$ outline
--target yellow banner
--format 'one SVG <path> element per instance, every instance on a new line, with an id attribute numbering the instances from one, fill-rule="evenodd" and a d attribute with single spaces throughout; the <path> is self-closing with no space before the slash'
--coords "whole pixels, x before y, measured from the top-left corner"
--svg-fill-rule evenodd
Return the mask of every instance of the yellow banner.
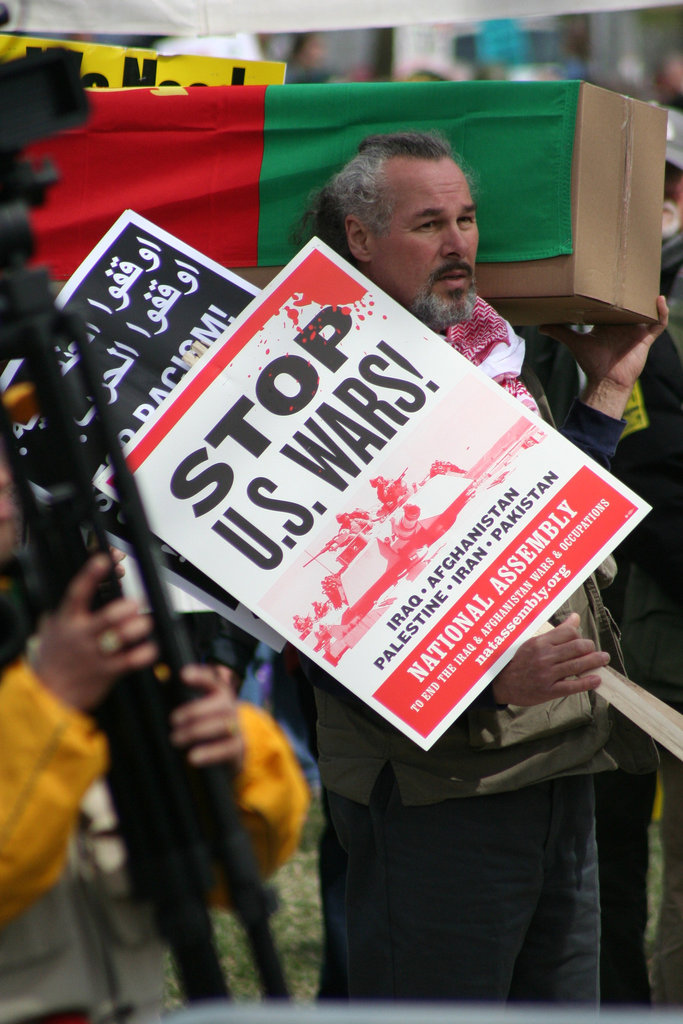
<path id="1" fill-rule="evenodd" d="M 67 49 L 78 63 L 81 80 L 84 88 L 105 88 L 210 85 L 260 85 L 283 84 L 286 66 L 283 62 L 242 60 L 189 55 L 166 56 L 147 49 L 117 47 L 81 41 L 6 35 L 0 35 L 0 62 L 21 58 L 29 54 L 59 47 Z"/>

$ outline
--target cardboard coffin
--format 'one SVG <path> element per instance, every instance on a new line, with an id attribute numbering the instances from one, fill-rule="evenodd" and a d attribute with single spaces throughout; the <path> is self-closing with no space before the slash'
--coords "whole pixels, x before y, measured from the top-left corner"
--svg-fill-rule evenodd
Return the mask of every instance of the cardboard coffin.
<path id="1" fill-rule="evenodd" d="M 572 253 L 534 261 L 480 264 L 477 273 L 479 290 L 512 324 L 523 325 L 557 322 L 585 323 L 606 322 L 621 323 L 657 320 L 655 304 L 659 289 L 661 246 L 661 222 L 666 142 L 666 111 L 651 105 L 582 82 L 578 102 L 571 172 Z"/>
<path id="2" fill-rule="evenodd" d="M 584 82 L 579 85 L 573 146 L 565 156 L 571 167 L 571 252 L 542 259 L 479 262 L 477 269 L 478 292 L 517 326 L 572 322 L 578 324 L 647 322 L 657 320 L 656 299 L 659 291 L 662 201 L 663 197 L 667 114 L 663 109 Z M 236 271 L 262 288 L 280 267 L 240 268 Z M 518 190 L 521 202 L 534 202 L 521 183 Z M 519 216 L 520 230 L 524 230 L 524 216 Z M 541 147 L 536 159 L 545 159 Z"/>
<path id="3" fill-rule="evenodd" d="M 478 179 L 479 227 L 478 280 L 481 293 L 517 325 L 547 322 L 640 321 L 654 319 L 659 277 L 666 113 L 660 109 L 584 82 L 335 83 L 319 85 L 213 86 L 209 88 L 91 90 L 88 124 L 35 145 L 33 157 L 49 156 L 60 170 L 60 180 L 34 215 L 38 261 L 47 262 L 56 281 L 67 279 L 126 208 L 135 211 L 217 262 L 263 284 L 298 251 L 291 234 L 312 193 L 351 157 L 366 134 L 409 129 L 436 129 L 444 133 Z"/>

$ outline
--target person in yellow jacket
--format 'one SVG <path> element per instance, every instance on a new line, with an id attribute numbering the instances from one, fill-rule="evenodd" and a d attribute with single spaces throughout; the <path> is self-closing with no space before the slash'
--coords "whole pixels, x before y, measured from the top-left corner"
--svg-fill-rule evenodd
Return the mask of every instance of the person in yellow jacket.
<path id="1" fill-rule="evenodd" d="M 110 762 L 106 738 L 91 714 L 120 675 L 153 663 L 157 656 L 150 617 L 141 613 L 135 599 L 121 598 L 92 611 L 94 593 L 111 568 L 107 555 L 94 556 L 73 579 L 58 610 L 43 619 L 28 653 L 5 667 L 0 678 L 0 1023 L 61 1017 L 65 1020 L 145 1019 L 161 1010 L 164 949 L 148 906 L 132 899 L 126 868 L 126 858 L 104 777 Z M 232 672 L 224 664 L 188 665 L 183 670 L 184 682 L 198 690 L 198 698 L 174 710 L 169 725 L 170 741 L 184 749 L 193 765 L 226 762 L 239 776 L 238 792 L 253 797 L 254 781 L 243 769 L 245 748 Z M 12 503 L 12 476 L 0 451 L 0 565 L 12 555 L 16 537 L 16 511 Z M 278 848 L 266 857 L 268 871 L 292 851 L 308 802 L 300 796 L 296 813 L 278 837 Z M 286 750 L 277 755 L 285 777 L 291 764 Z M 258 818 L 259 799 L 250 810 Z"/>

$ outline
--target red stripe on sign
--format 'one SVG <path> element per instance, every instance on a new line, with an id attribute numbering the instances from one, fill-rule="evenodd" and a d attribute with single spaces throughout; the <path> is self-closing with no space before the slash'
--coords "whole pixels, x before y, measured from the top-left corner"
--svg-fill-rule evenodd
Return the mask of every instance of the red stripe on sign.
<path id="1" fill-rule="evenodd" d="M 132 472 L 138 469 L 194 403 L 257 334 L 262 331 L 269 321 L 288 307 L 305 306 L 311 303 L 327 306 L 331 305 L 330 298 L 335 297 L 337 306 L 349 306 L 361 300 L 367 292 L 366 288 L 318 250 L 314 249 L 266 297 L 257 296 L 246 310 L 246 318 L 223 344 L 215 343 L 210 354 L 201 364 L 196 374 L 178 394 L 162 407 L 164 411 L 126 458 Z"/>
<path id="2" fill-rule="evenodd" d="M 68 279 L 125 209 L 132 209 L 224 266 L 249 266 L 257 263 L 259 208 L 259 181 L 263 156 L 265 86 L 211 86 L 172 90 L 156 89 L 91 90 L 89 96 L 91 112 L 86 126 L 44 140 L 26 150 L 33 162 L 49 157 L 59 171 L 60 181 L 48 190 L 45 205 L 33 215 L 37 259 L 47 265 L 56 280 Z"/>
<path id="3" fill-rule="evenodd" d="M 524 629 L 548 617 L 546 609 L 561 593 L 572 594 L 581 571 L 633 515 L 636 507 L 589 468 L 583 467 L 497 558 L 484 578 L 468 589 L 374 693 L 375 699 L 426 738 L 451 710 L 469 694 L 484 673 L 516 642 Z"/>

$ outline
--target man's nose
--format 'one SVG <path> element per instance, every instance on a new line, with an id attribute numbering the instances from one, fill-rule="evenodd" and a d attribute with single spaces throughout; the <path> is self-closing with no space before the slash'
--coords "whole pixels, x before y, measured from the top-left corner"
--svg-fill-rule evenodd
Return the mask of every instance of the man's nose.
<path id="1" fill-rule="evenodd" d="M 442 254 L 445 255 L 463 257 L 468 250 L 468 243 L 466 239 L 465 234 L 457 222 L 449 222 L 444 228 L 442 239 Z"/>

